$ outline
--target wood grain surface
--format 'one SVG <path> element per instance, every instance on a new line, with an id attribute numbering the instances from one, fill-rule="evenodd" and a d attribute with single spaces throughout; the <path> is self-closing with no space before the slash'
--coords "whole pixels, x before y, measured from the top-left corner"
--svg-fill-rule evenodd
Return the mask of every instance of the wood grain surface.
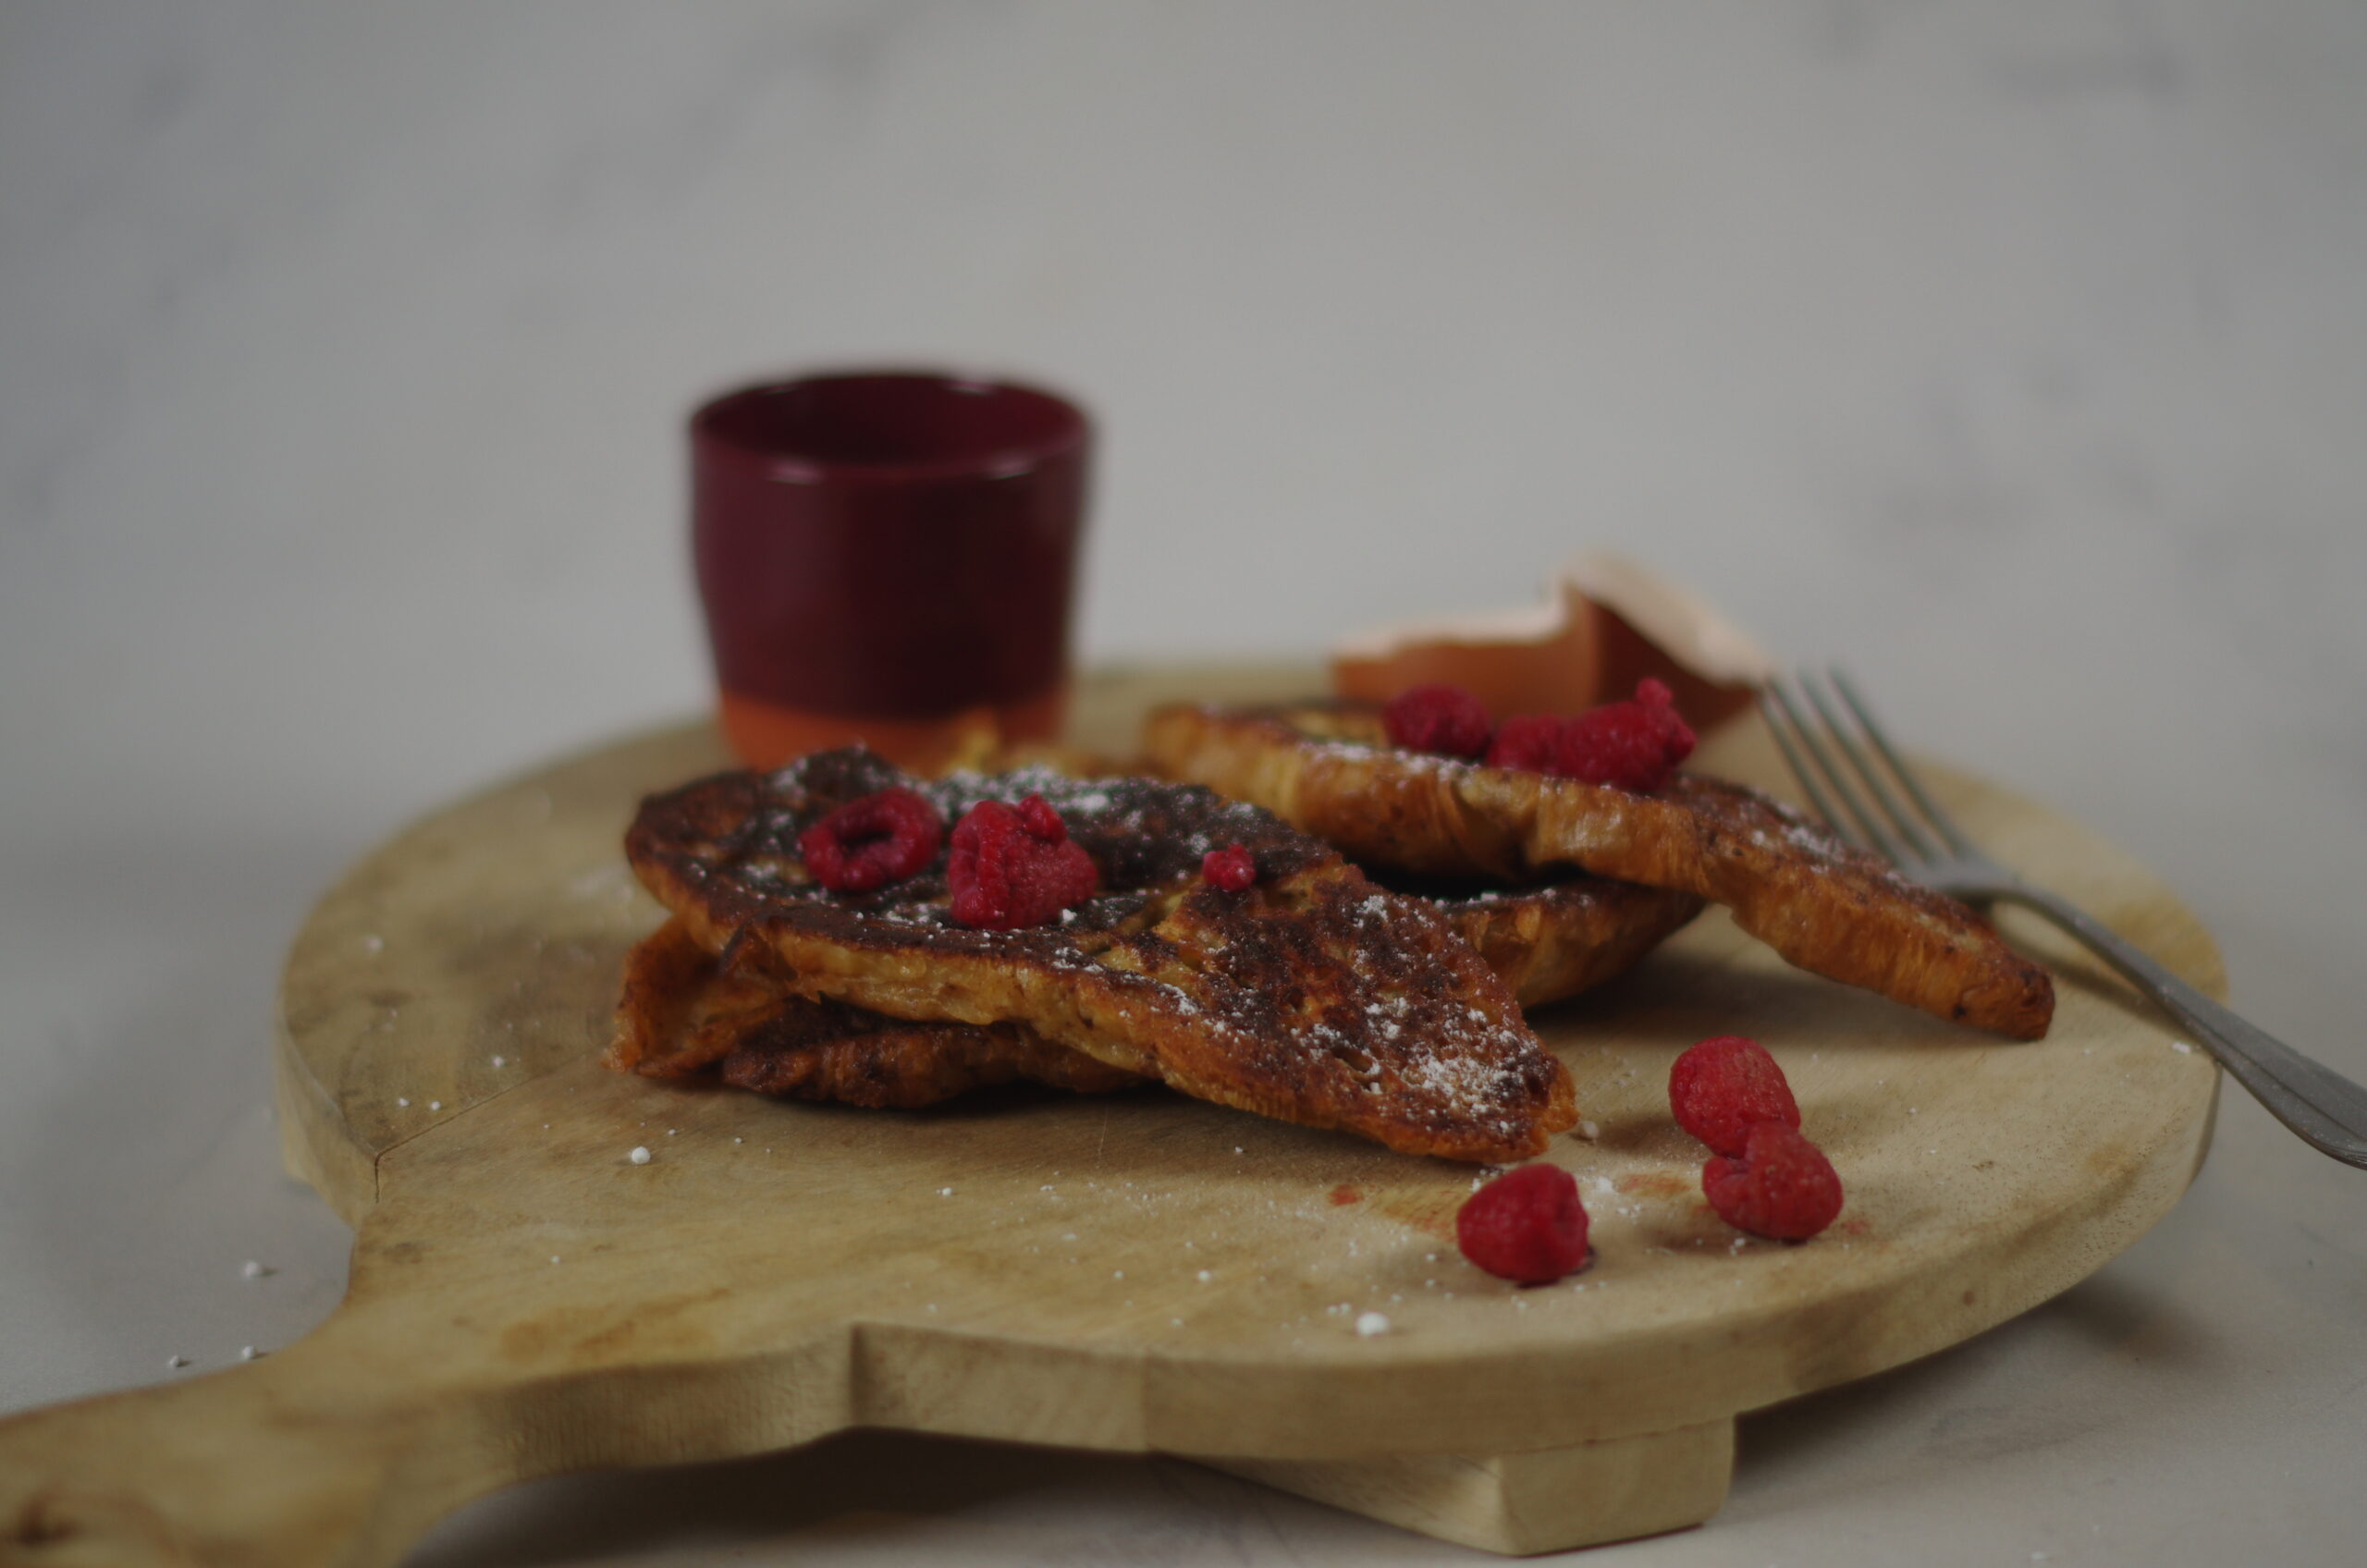
<path id="1" fill-rule="evenodd" d="M 626 873 L 617 844 L 637 796 L 724 763 L 701 723 L 628 741 L 546 768 L 428 817 L 361 862 L 316 908 L 289 956 L 276 1060 L 286 1159 L 358 1229 L 347 1300 L 320 1329 L 270 1358 L 203 1378 L 36 1412 L 0 1424 L 0 1562 L 362 1565 L 389 1562 L 437 1516 L 497 1486 L 574 1469 L 695 1461 L 779 1449 L 858 1425 L 1192 1457 L 1422 1531 L 1502 1551 L 1539 1551 L 1699 1523 L 1723 1499 L 1736 1414 L 1926 1355 L 2028 1308 L 2094 1271 L 2170 1209 L 2207 1147 L 2217 1073 L 2117 981 L 2037 924 L 2005 916 L 2007 934 L 2055 970 L 2061 1006 L 2050 1038 L 2030 1045 L 1974 1034 L 1787 969 L 1712 913 L 1625 979 L 1533 1019 L 1573 1072 L 1592 1134 L 1554 1141 L 1593 1215 L 1594 1265 L 1558 1286 L 1517 1290 L 1463 1263 L 1451 1227 L 1476 1171 L 1147 1090 L 1089 1099 L 1015 1095 L 923 1114 L 870 1113 L 622 1077 L 598 1068 L 620 955 L 660 917 Z M 1773 1050 L 1849 1191 L 1841 1222 L 1798 1247 L 1743 1238 L 1699 1201 L 1699 1149 L 1669 1121 L 1665 1072 L 1686 1044 L 1737 1031 Z M 2208 990 L 2224 988 L 2210 938 L 2152 876 L 2088 831 L 1993 787 L 1944 772 L 1943 797 L 2003 859 L 2072 896 Z M 1122 753 L 1146 703 L 1180 694 L 1295 695 L 1313 672 L 1273 668 L 1109 672 L 1081 689 L 1077 739 Z M 1699 766 L 1783 790 L 1766 738 L 1745 722 L 1707 747 Z"/>

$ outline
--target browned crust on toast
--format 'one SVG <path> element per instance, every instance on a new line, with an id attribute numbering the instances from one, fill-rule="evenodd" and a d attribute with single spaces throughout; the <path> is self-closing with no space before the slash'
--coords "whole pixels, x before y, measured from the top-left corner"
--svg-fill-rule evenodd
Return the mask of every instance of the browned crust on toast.
<path id="1" fill-rule="evenodd" d="M 1388 745 L 1376 705 L 1312 703 L 1290 707 L 1225 710 L 1187 704 L 1162 707 L 1147 718 L 1145 745 L 1159 771 L 1257 804 L 1360 859 L 1432 875 L 1530 876 L 1546 867 L 1572 864 L 1603 876 L 1691 893 L 1729 907 L 1736 923 L 1796 965 L 1957 1021 L 2026 1039 L 2043 1035 L 2053 1014 L 2053 986 L 2044 969 L 2016 952 L 1966 906 L 1916 885 L 1789 808 L 1741 785 L 1681 772 L 1656 794 L 1405 752 Z"/>
<path id="2" fill-rule="evenodd" d="M 614 1040 L 603 1061 L 612 1069 L 655 1077 L 688 1077 L 719 1065 L 726 1081 L 765 1093 L 879 1107 L 909 1108 L 936 1103 L 973 1088 L 1025 1079 L 1082 1093 L 1135 1085 L 1147 1080 L 1047 1042 L 1020 1026 L 920 1023 L 796 994 L 761 944 L 730 943 L 720 956 L 702 948 L 682 921 L 670 918 L 628 952 Z"/>
<path id="3" fill-rule="evenodd" d="M 1045 1040 L 1023 1025 L 916 1023 L 793 993 L 762 959 L 769 950 L 743 942 L 719 956 L 702 949 L 681 920 L 669 919 L 629 953 L 616 1035 L 606 1065 L 655 1077 L 688 1077 L 713 1067 L 726 1082 L 761 1094 L 813 1101 L 837 1101 L 872 1109 L 918 1109 L 982 1088 L 1025 1081 L 1069 1092 L 1096 1093 L 1139 1085 L 1147 1079 Z"/>
<path id="4" fill-rule="evenodd" d="M 635 872 L 702 949 L 720 954 L 734 941 L 762 945 L 786 987 L 903 1019 L 981 1025 L 1024 1023 L 1048 1041 L 1202 1097 L 1306 1126 L 1343 1128 L 1403 1151 L 1478 1161 L 1527 1158 L 1576 1118 L 1568 1073 L 1528 1030 L 1510 990 L 1429 904 L 1380 888 L 1329 848 L 1261 812 L 1199 789 L 1141 779 L 1070 780 L 1048 770 L 926 782 L 907 778 L 864 751 L 818 753 L 779 774 L 723 774 L 644 801 L 625 841 Z M 1011 933 L 955 925 L 945 912 L 944 857 L 907 883 L 866 896 L 831 895 L 811 883 L 795 848 L 799 831 L 841 803 L 898 782 L 932 796 L 950 823 L 978 800 L 1043 795 L 1100 868 L 1104 889 L 1055 925 Z M 1213 888 L 1198 875 L 1204 854 L 1236 842 L 1254 855 L 1259 881 L 1239 894 Z"/>
<path id="5" fill-rule="evenodd" d="M 1473 947 L 1509 986 L 1526 1010 L 1562 1000 L 1610 980 L 1629 968 L 1699 915 L 1705 901 L 1695 894 L 1581 875 L 1528 887 L 1468 893 L 1434 890 L 1425 894 L 1461 938 Z"/>

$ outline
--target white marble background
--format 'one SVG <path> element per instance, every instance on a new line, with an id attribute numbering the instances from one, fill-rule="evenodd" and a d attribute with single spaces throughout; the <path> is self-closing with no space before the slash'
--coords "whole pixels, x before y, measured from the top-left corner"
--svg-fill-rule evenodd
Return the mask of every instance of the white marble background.
<path id="1" fill-rule="evenodd" d="M 2367 8 L 2300 3 L 1732 4 L 323 4 L 0 0 L 0 1410 L 211 1366 L 300 1334 L 341 1288 L 343 1231 L 275 1165 L 264 1060 L 277 959 L 310 901 L 347 860 L 459 789 L 702 703 L 705 680 L 681 543 L 679 417 L 718 385 L 815 362 L 925 360 L 1034 374 L 1087 398 L 1106 432 L 1083 641 L 1095 658 L 1300 652 L 1392 616 L 1519 602 L 1574 547 L 1619 547 L 1691 582 L 1786 655 L 1857 665 L 1913 738 L 2097 825 L 2156 867 L 2222 937 L 2240 1007 L 2367 1078 Z M 1956 1353 L 1749 1422 L 1733 1501 L 1710 1529 L 1599 1553 L 1605 1563 L 2355 1562 L 2367 1359 L 2367 1178 L 2310 1154 L 2230 1090 L 2212 1165 L 2176 1216 L 2085 1287 Z M 1470 1555 L 1180 1466 L 867 1439 L 815 1455 L 482 1505 L 437 1535 L 421 1567 L 592 1562 L 1440 1562 Z"/>

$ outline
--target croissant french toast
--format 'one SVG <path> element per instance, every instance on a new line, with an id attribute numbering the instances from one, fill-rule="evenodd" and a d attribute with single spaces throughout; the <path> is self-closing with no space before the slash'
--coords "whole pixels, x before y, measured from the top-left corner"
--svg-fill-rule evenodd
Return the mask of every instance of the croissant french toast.
<path id="1" fill-rule="evenodd" d="M 1359 859 L 1435 875 L 1524 876 L 1552 865 L 1576 865 L 1603 876 L 1690 892 L 1729 907 L 1737 925 L 1797 966 L 1952 1019 L 2021 1038 L 2042 1036 L 2053 1015 L 2053 986 L 2044 970 L 2014 951 L 1966 907 L 1900 877 L 1883 863 L 1774 801 L 1739 785 L 1681 772 L 1650 794 L 1517 768 L 1492 767 L 1391 746 L 1378 704 L 1322 703 L 1231 711 L 1186 704 L 1157 709 L 1147 721 L 1146 748 L 1159 771 L 1257 804 Z"/>
<path id="2" fill-rule="evenodd" d="M 1401 1151 L 1491 1162 L 1532 1156 L 1577 1116 L 1569 1075 L 1527 1027 L 1510 989 L 1430 905 L 1376 886 L 1331 849 L 1261 811 L 1194 787 L 1135 779 L 1074 780 L 1043 770 L 915 781 L 860 748 L 813 755 L 783 772 L 723 774 L 645 801 L 626 837 L 628 860 L 700 952 L 721 956 L 737 945 L 762 948 L 767 979 L 779 989 L 919 1023 L 1025 1026 L 1043 1041 L 1207 1099 L 1306 1126 L 1346 1129 Z M 800 834 L 840 807 L 895 786 L 920 791 L 951 822 L 982 801 L 1040 796 L 1097 867 L 1100 889 L 1049 924 L 1013 930 L 973 929 L 951 919 L 946 855 L 902 881 L 865 893 L 830 892 L 815 880 L 799 850 Z M 1202 876 L 1205 856 L 1238 844 L 1253 860 L 1255 883 L 1230 892 Z M 726 1017 L 731 997 L 699 1002 Z"/>

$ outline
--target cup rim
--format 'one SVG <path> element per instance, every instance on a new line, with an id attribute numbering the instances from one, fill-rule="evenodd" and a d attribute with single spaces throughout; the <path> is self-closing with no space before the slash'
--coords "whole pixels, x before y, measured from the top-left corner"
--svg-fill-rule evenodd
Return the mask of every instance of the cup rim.
<path id="1" fill-rule="evenodd" d="M 734 386 L 701 401 L 690 419 L 690 433 L 704 460 L 723 459 L 760 466 L 771 479 L 792 482 L 930 479 L 967 476 L 996 478 L 1020 474 L 1086 445 L 1091 420 L 1076 402 L 1036 384 L 1003 375 L 940 369 L 859 366 L 816 371 Z M 749 442 L 718 428 L 724 416 L 753 401 L 814 386 L 853 383 L 902 383 L 926 385 L 970 395 L 1021 398 L 1039 405 L 1054 416 L 1054 426 L 1042 437 L 1001 444 L 983 454 L 865 461 L 787 451 Z"/>

